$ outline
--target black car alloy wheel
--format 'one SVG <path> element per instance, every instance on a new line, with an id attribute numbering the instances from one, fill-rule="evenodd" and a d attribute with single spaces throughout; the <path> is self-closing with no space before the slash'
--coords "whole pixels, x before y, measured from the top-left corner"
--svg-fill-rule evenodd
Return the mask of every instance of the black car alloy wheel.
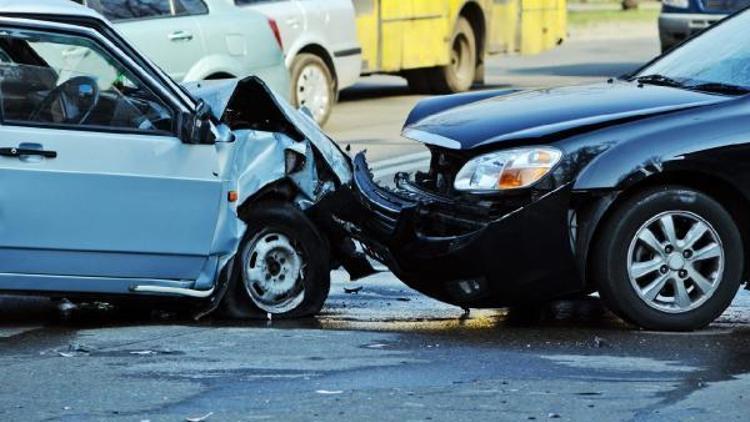
<path id="1" fill-rule="evenodd" d="M 694 190 L 677 187 L 664 187 L 641 192 L 620 205 L 605 223 L 600 233 L 592 267 L 602 298 L 613 310 L 625 319 L 648 329 L 669 330 L 688 330 L 703 327 L 715 319 L 730 303 L 739 288 L 743 266 L 743 247 L 738 228 L 730 214 L 713 198 Z"/>

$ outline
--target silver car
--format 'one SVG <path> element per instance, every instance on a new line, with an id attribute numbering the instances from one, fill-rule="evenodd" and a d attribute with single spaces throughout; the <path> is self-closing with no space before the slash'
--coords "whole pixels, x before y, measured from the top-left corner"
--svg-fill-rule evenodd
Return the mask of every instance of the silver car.
<path id="1" fill-rule="evenodd" d="M 316 121 L 322 125 L 328 120 L 339 91 L 356 83 L 360 75 L 362 66 L 362 51 L 357 36 L 354 5 L 351 0 L 229 0 L 246 9 L 257 10 L 274 19 L 278 24 L 286 57 L 286 63 L 291 72 L 292 88 L 291 101 L 297 107 L 305 106 L 311 111 Z"/>
<path id="2" fill-rule="evenodd" d="M 328 204 L 351 182 L 351 162 L 306 114 L 293 109 L 255 77 L 178 85 L 122 37 L 101 14 L 66 0 L 0 0 L 0 177 L 4 183 L 0 199 L 0 292 L 72 297 L 124 297 L 167 296 L 199 299 L 206 313 L 221 305 L 227 315 L 239 317 L 295 317 L 316 314 L 328 295 L 332 264 L 347 266 L 355 248 L 331 222 Z"/>
<path id="3" fill-rule="evenodd" d="M 109 19 L 136 47 L 159 65 L 175 80 L 185 82 L 212 79 L 243 78 L 252 75 L 260 77 L 268 86 L 288 99 L 290 91 L 289 75 L 285 65 L 281 43 L 276 22 L 260 13 L 236 7 L 232 0 L 74 0 L 95 10 Z"/>

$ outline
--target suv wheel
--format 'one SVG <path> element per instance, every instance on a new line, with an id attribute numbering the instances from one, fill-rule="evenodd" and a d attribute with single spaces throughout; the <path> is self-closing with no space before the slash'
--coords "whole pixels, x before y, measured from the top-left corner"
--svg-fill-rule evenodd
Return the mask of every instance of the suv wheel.
<path id="1" fill-rule="evenodd" d="M 267 202 L 256 207 L 246 217 L 248 225 L 236 257 L 233 277 L 223 304 L 225 314 L 234 318 L 261 318 L 269 314 L 279 318 L 292 318 L 312 316 L 319 312 L 328 296 L 330 287 L 330 264 L 327 243 L 307 217 L 300 211 L 288 203 L 278 202 Z"/>
<path id="2" fill-rule="evenodd" d="M 291 70 L 293 92 L 292 96 L 293 104 L 297 107 L 307 107 L 318 124 L 322 126 L 328 121 L 336 98 L 336 91 L 335 80 L 331 70 L 325 62 L 317 55 L 306 53 L 301 53 L 294 59 Z"/>
<path id="3" fill-rule="evenodd" d="M 648 329 L 682 331 L 704 327 L 720 315 L 731 303 L 740 285 L 744 262 L 743 244 L 737 226 L 729 213 L 715 200 L 700 192 L 680 187 L 663 187 L 638 194 L 620 206 L 604 225 L 593 257 L 592 270 L 602 298 L 610 308 L 628 321 Z"/>

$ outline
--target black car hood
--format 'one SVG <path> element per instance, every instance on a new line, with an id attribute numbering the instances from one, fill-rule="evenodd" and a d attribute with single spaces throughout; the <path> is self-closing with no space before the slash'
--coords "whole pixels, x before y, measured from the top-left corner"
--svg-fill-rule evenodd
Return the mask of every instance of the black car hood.
<path id="1" fill-rule="evenodd" d="M 693 107 L 706 106 L 734 98 L 674 88 L 616 81 L 611 83 L 565 87 L 512 93 L 457 106 L 407 123 L 403 132 L 404 136 L 424 143 L 452 149 L 471 149 L 503 142 L 527 139 L 537 142 L 542 138 L 566 132 L 579 133 L 658 114 L 671 112 Z M 412 114 L 418 114 L 419 104 Z"/>

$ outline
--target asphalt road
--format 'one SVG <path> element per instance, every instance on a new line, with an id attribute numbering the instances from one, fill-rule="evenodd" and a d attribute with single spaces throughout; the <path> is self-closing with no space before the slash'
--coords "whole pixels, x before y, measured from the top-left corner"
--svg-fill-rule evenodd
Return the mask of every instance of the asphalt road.
<path id="1" fill-rule="evenodd" d="M 670 334 L 634 330 L 607 312 L 595 296 L 559 302 L 528 309 L 464 311 L 421 297 L 385 273 L 351 284 L 342 273 L 336 272 L 330 298 L 322 316 L 312 320 L 235 323 L 209 318 L 196 322 L 167 310 L 115 308 L 93 305 L 75 308 L 36 298 L 0 297 L 0 419 L 9 421 L 62 420 L 184 421 L 325 420 L 419 421 L 534 420 L 607 421 L 746 420 L 750 412 L 750 293 L 744 290 L 729 310 L 711 327 L 694 333 Z M 492 60 L 490 82 L 499 86 L 538 86 L 595 80 L 630 70 L 656 53 L 655 37 L 631 37 L 624 41 L 574 41 L 551 53 L 531 58 L 506 57 Z M 370 149 L 374 160 L 392 159 L 420 151 L 419 147 L 398 138 L 399 124 L 418 97 L 408 96 L 400 80 L 375 77 L 346 93 L 329 128 L 339 141 Z"/>

